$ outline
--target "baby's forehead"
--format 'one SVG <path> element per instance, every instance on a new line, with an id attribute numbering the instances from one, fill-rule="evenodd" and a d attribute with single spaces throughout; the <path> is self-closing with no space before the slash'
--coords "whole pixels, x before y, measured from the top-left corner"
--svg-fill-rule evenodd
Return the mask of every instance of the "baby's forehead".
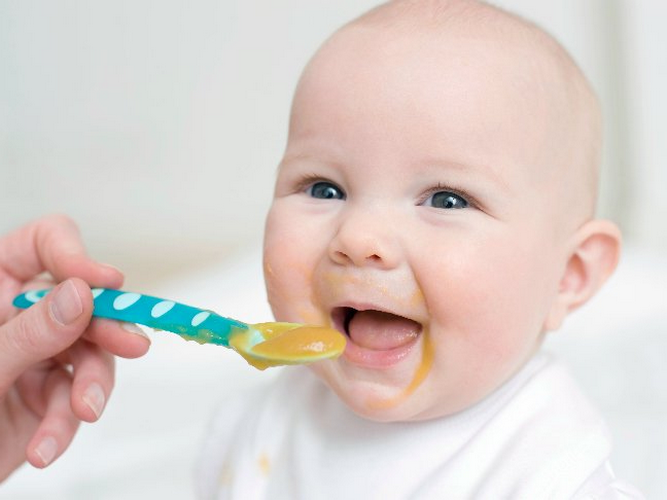
<path id="1" fill-rule="evenodd" d="M 516 100 L 518 105 L 530 106 L 532 113 L 556 112 L 561 118 L 570 113 L 579 113 L 582 104 L 589 104 L 591 92 L 576 65 L 555 40 L 534 25 L 485 4 L 468 0 L 425 0 L 396 2 L 382 5 L 348 24 L 334 34 L 322 47 L 307 69 L 306 75 L 319 72 L 328 76 L 358 61 L 354 69 L 360 77 L 372 72 L 380 91 L 384 81 L 402 71 L 410 86 L 405 89 L 406 94 L 428 89 L 429 81 L 449 72 L 448 80 L 441 80 L 445 86 L 467 85 L 471 94 L 478 91 L 504 93 L 506 100 Z M 357 79 L 356 75 L 347 82 L 351 88 Z M 412 71 L 417 65 L 421 71 Z"/>
<path id="2" fill-rule="evenodd" d="M 451 140 L 459 134 L 476 135 L 482 140 L 497 141 L 508 135 L 520 136 L 520 148 L 527 154 L 533 138 L 558 121 L 567 108 L 563 85 L 553 84 L 559 79 L 558 71 L 548 67 L 544 57 L 529 57 L 534 48 L 523 40 L 510 39 L 500 43 L 495 33 L 463 31 L 458 27 L 454 30 L 429 25 L 423 30 L 407 29 L 403 24 L 371 23 L 354 23 L 339 32 L 327 42 L 308 68 L 296 100 L 296 110 L 309 109 L 313 103 L 331 102 L 330 106 L 322 111 L 336 115 L 346 109 L 357 118 L 372 116 L 381 128 L 389 127 L 392 121 L 404 121 L 418 114 L 413 124 L 421 129 L 423 138 L 433 133 L 432 142 Z M 373 106 L 372 112 L 362 113 L 361 109 L 368 110 Z"/>

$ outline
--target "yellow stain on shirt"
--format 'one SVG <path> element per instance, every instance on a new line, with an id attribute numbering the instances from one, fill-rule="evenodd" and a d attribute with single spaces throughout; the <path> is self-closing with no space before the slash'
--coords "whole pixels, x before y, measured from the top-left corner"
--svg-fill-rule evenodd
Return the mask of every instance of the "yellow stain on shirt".
<path id="1" fill-rule="evenodd" d="M 220 473 L 218 477 L 218 481 L 219 485 L 224 486 L 230 486 L 233 481 L 233 476 L 234 476 L 232 468 L 228 462 L 225 462 L 221 468 Z"/>
<path id="2" fill-rule="evenodd" d="M 259 468 L 262 475 L 266 477 L 270 474 L 271 468 L 271 462 L 269 457 L 266 453 L 262 453 L 259 458 L 257 463 Z"/>

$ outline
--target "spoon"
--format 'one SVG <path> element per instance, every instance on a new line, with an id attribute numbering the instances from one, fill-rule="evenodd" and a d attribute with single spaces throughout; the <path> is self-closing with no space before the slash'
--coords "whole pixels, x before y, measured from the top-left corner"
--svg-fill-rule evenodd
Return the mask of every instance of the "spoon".
<path id="1" fill-rule="evenodd" d="M 224 346 L 235 350 L 251 365 L 261 370 L 270 366 L 304 364 L 340 356 L 345 348 L 346 338 L 337 331 L 327 327 L 306 325 L 296 323 L 276 322 L 249 324 L 219 315 L 214 312 L 151 296 L 137 293 L 105 288 L 92 288 L 94 302 L 93 316 L 144 325 L 157 330 L 163 330 L 175 333 L 187 340 Z M 49 293 L 51 289 L 28 291 L 17 296 L 12 303 L 15 307 L 25 309 L 38 302 Z"/>

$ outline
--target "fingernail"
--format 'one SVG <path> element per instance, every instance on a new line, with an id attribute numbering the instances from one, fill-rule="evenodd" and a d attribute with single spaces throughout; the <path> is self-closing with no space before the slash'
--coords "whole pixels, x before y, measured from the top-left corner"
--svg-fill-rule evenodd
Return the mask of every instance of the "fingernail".
<path id="1" fill-rule="evenodd" d="M 99 418 L 104 408 L 106 399 L 105 394 L 101 386 L 97 383 L 91 383 L 83 394 L 82 399 L 87 406 L 93 411 L 97 418 Z"/>
<path id="2" fill-rule="evenodd" d="M 126 331 L 141 336 L 146 339 L 150 340 L 150 338 L 144 330 L 134 323 L 126 322 L 121 322 L 121 327 Z"/>
<path id="3" fill-rule="evenodd" d="M 47 466 L 55 458 L 57 451 L 57 444 L 56 440 L 52 437 L 45 437 L 39 444 L 35 449 L 35 453 L 39 456 L 44 466 Z"/>
<path id="4" fill-rule="evenodd" d="M 81 299 L 73 283 L 68 280 L 63 283 L 56 289 L 55 294 L 50 303 L 50 308 L 53 318 L 62 325 L 67 325 L 72 323 L 82 314 L 83 310 Z"/>
<path id="5" fill-rule="evenodd" d="M 115 266 L 107 263 L 100 263 L 101 266 L 112 270 L 118 273 L 123 274 L 121 270 Z"/>

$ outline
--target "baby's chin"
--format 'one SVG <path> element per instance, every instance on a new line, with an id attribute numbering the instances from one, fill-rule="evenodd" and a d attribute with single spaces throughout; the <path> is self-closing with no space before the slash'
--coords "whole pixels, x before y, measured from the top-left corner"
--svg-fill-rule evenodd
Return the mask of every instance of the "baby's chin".
<path id="1" fill-rule="evenodd" d="M 382 423 L 401 422 L 416 422 L 448 417 L 464 412 L 478 404 L 498 387 L 494 384 L 481 384 L 474 386 L 462 384 L 449 384 L 441 378 L 427 376 L 413 391 L 405 391 L 408 386 L 404 381 L 385 379 L 381 373 L 356 373 L 347 366 L 341 368 L 338 364 L 341 360 L 328 360 L 310 365 L 310 369 L 323 381 L 352 412 L 365 419 Z M 467 391 L 457 390 L 466 385 Z"/>
<path id="2" fill-rule="evenodd" d="M 367 374 L 360 374 L 356 376 L 346 371 L 342 373 L 335 366 L 336 361 L 327 361 L 311 365 L 311 369 L 337 396 L 349 409 L 362 418 L 378 422 L 403 422 L 427 420 L 455 413 L 458 409 L 449 410 L 440 398 L 436 398 L 429 389 L 428 380 L 410 393 L 405 393 L 406 383 L 392 383 L 382 379 L 378 380 Z"/>

